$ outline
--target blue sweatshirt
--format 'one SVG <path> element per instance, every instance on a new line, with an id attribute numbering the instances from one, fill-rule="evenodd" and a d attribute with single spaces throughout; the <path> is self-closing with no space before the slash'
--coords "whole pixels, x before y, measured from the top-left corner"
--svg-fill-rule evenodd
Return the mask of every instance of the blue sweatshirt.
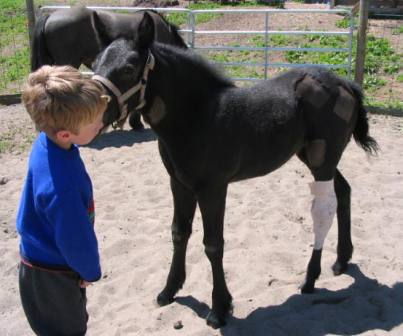
<path id="1" fill-rule="evenodd" d="M 17 230 L 21 237 L 20 244 L 20 252 L 23 258 L 34 264 L 53 269 L 70 269 L 76 272 L 86 281 L 97 281 L 101 276 L 101 272 L 97 241 L 94 229 L 94 206 L 92 185 L 76 146 L 72 146 L 70 150 L 66 150 L 58 146 L 49 139 L 45 133 L 40 133 L 33 146 L 29 161 L 28 171 L 17 217 Z"/>

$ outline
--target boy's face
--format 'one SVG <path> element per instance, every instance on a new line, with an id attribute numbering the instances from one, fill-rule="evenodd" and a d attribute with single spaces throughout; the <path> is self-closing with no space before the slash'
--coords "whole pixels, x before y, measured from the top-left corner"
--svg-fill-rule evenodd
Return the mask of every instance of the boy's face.
<path id="1" fill-rule="evenodd" d="M 99 113 L 95 120 L 91 123 L 80 126 L 77 134 L 71 133 L 70 138 L 72 143 L 74 144 L 81 145 L 85 145 L 89 143 L 97 136 L 104 125 L 102 120 L 103 118 L 103 114 L 105 113 L 101 112 L 103 113 Z"/>
<path id="2" fill-rule="evenodd" d="M 80 145 L 84 145 L 88 144 L 97 136 L 104 125 L 102 120 L 103 118 L 104 112 L 99 113 L 95 120 L 88 124 L 85 124 L 79 127 L 78 133 L 74 133 L 66 130 L 59 131 L 56 133 L 56 137 L 55 141 L 63 148 L 68 149 L 70 148 L 72 144 Z"/>

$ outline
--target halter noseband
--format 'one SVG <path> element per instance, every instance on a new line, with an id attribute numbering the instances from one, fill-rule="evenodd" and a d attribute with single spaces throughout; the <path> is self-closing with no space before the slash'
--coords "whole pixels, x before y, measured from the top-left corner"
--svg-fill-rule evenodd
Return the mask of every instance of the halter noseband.
<path id="1" fill-rule="evenodd" d="M 118 87 L 114 84 L 108 79 L 102 76 L 98 75 L 93 75 L 92 79 L 100 82 L 106 87 L 116 96 L 118 103 L 120 113 L 119 118 L 111 125 L 115 128 L 127 118 L 128 114 L 128 104 L 124 103 L 133 95 L 138 91 L 140 91 L 139 104 L 134 108 L 137 110 L 142 108 L 146 103 L 145 98 L 145 89 L 146 89 L 149 72 L 151 70 L 153 70 L 155 63 L 155 59 L 153 55 L 149 52 L 147 60 L 144 68 L 142 77 L 138 83 L 134 86 L 122 94 Z"/>

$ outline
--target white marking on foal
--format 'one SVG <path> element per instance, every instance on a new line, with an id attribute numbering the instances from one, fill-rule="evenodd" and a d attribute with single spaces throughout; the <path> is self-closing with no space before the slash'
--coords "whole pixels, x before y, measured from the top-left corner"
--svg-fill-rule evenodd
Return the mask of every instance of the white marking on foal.
<path id="1" fill-rule="evenodd" d="M 314 250 L 321 250 L 323 247 L 324 241 L 330 229 L 337 210 L 337 198 L 334 189 L 334 182 L 333 179 L 329 181 L 317 181 L 310 183 L 311 193 L 314 197 L 312 202 L 311 213 L 313 221 L 314 239 Z"/>
<path id="2" fill-rule="evenodd" d="M 334 112 L 341 118 L 347 122 L 349 122 L 353 114 L 355 107 L 355 98 L 348 91 L 341 87 L 339 87 L 339 97 L 338 97 L 334 108 Z"/>

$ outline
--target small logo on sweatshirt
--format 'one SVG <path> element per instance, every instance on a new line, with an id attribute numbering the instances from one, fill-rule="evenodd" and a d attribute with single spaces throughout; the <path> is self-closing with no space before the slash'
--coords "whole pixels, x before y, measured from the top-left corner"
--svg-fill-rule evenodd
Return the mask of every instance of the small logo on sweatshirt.
<path id="1" fill-rule="evenodd" d="M 88 212 L 89 218 L 92 224 L 94 224 L 95 220 L 95 206 L 93 198 L 90 202 L 88 209 Z"/>

